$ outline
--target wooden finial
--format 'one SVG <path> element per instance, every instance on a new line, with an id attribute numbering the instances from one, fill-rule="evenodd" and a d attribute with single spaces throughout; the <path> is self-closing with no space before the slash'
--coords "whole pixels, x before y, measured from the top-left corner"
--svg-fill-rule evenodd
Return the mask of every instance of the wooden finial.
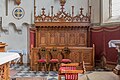
<path id="1" fill-rule="evenodd" d="M 61 7 L 62 5 L 63 7 L 66 2 L 66 0 L 60 0 Z"/>
<path id="2" fill-rule="evenodd" d="M 15 0 L 15 1 L 18 6 L 21 2 L 21 0 Z"/>

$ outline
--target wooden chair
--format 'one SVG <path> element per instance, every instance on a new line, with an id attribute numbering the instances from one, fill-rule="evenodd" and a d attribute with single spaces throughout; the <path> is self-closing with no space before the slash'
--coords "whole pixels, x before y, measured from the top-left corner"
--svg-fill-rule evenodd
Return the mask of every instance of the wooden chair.
<path id="1" fill-rule="evenodd" d="M 47 61 L 46 57 L 48 52 L 45 47 L 41 47 L 38 52 L 38 58 L 39 58 L 37 62 L 38 62 L 37 69 L 38 72 L 40 66 L 41 68 L 40 67 L 41 71 L 44 67 L 44 71 L 47 71 L 47 66 L 46 65 Z"/>
<path id="2" fill-rule="evenodd" d="M 69 58 L 70 53 L 70 49 L 68 47 L 64 47 L 64 48 L 61 53 L 63 57 L 63 60 L 62 58 L 61 63 L 71 63 L 71 60 Z"/>
<path id="3" fill-rule="evenodd" d="M 58 70 L 59 65 L 59 61 L 58 57 L 60 53 L 56 47 L 54 47 L 50 50 L 50 54 L 51 58 L 49 62 L 49 72 L 52 68 L 52 70 L 56 69 L 54 70 Z"/>
<path id="4" fill-rule="evenodd" d="M 84 61 L 81 63 L 69 63 L 67 64 L 61 63 L 58 73 L 58 80 L 61 80 L 61 77 L 64 76 L 65 76 L 66 79 L 64 80 L 76 80 L 78 79 L 74 77 L 76 76 L 77 78 L 78 73 L 85 73 L 86 71 L 84 63 Z M 77 70 L 76 66 L 77 68 L 77 66 L 81 66 L 82 63 L 82 69 L 81 70 Z M 71 76 L 69 75 L 73 76 L 72 79 L 68 79 L 68 75 Z"/>

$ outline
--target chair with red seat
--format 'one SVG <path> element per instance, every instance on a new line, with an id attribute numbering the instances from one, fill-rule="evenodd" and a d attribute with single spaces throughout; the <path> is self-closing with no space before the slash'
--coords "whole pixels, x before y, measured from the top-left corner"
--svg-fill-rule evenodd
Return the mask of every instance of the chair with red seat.
<path id="1" fill-rule="evenodd" d="M 64 64 L 66 63 L 61 63 L 60 66 L 58 73 L 58 80 L 61 80 L 61 77 L 66 75 L 61 71 L 70 70 L 76 70 L 76 67 L 79 66 L 79 63 L 72 63 Z"/>
<path id="2" fill-rule="evenodd" d="M 60 53 L 56 47 L 53 47 L 50 51 L 51 58 L 49 62 L 49 71 L 52 70 L 56 69 L 57 71 L 59 66 L 59 61 L 58 57 Z"/>
<path id="3" fill-rule="evenodd" d="M 79 79 L 74 77 L 77 77 L 78 73 L 85 73 L 86 71 L 84 63 L 84 61 L 81 63 L 72 63 L 64 64 L 66 63 L 61 63 L 60 66 L 58 73 L 58 80 L 61 80 L 61 77 L 64 76 L 65 76 L 66 79 L 64 80 L 75 80 Z M 80 66 L 83 68 L 79 70 L 77 70 L 77 68 L 78 66 Z M 67 77 L 70 76 L 72 77 Z M 82 64 L 83 65 L 81 65 L 81 64 Z"/>
<path id="4" fill-rule="evenodd" d="M 62 58 L 61 63 L 71 63 L 71 60 L 69 59 L 70 53 L 70 49 L 68 47 L 64 47 L 64 48 L 61 53 L 62 53 L 63 56 L 63 60 Z"/>
<path id="5" fill-rule="evenodd" d="M 46 56 L 48 52 L 47 51 L 45 47 L 41 47 L 38 52 L 38 59 L 39 57 L 38 62 L 38 67 L 37 65 L 38 69 L 37 67 L 38 71 L 40 67 L 41 71 L 44 67 L 44 71 L 48 70 L 47 69 L 46 64 L 47 63 Z"/>

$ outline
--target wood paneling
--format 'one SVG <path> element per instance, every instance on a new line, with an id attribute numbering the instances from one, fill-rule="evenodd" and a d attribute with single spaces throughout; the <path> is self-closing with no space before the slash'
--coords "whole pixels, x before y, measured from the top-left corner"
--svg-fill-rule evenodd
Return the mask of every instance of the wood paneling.
<path id="1" fill-rule="evenodd" d="M 76 46 L 80 47 L 82 46 L 84 47 L 88 45 L 87 42 L 88 35 L 87 34 L 88 30 L 87 32 L 86 26 L 85 28 L 47 28 L 37 27 L 36 35 L 37 37 L 37 41 L 36 43 L 37 47 L 45 46 L 49 47 L 47 46 L 73 46 L 78 47 Z"/>

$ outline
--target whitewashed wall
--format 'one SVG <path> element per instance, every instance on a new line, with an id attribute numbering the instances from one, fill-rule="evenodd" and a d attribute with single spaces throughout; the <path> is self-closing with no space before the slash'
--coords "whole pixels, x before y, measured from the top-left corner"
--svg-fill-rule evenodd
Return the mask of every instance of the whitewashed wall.
<path id="1" fill-rule="evenodd" d="M 91 22 L 96 25 L 99 25 L 101 21 L 101 16 L 102 18 L 101 13 L 101 3 L 100 5 L 101 1 L 99 0 L 89 0 L 91 1 L 90 4 L 92 7 L 92 13 L 90 14 L 92 14 L 91 18 Z"/>
<path id="2" fill-rule="evenodd" d="M 2 0 L 0 0 L 0 18 L 2 15 Z"/>
<path id="3" fill-rule="evenodd" d="M 36 14 L 38 15 L 42 12 L 39 10 L 42 10 L 40 9 L 44 7 L 46 10 L 47 15 L 49 13 L 51 13 L 51 6 L 55 7 L 54 8 L 54 13 L 57 13 L 60 9 L 61 8 L 59 0 L 36 0 L 37 12 Z M 73 13 L 71 12 L 72 8 L 71 6 L 74 6 L 75 15 L 79 13 L 80 8 L 83 7 L 84 9 L 84 13 L 87 13 L 88 11 L 88 0 L 66 0 L 65 8 L 65 12 L 66 11 L 69 13 Z"/>
<path id="4" fill-rule="evenodd" d="M 33 13 L 33 7 L 34 1 L 32 0 L 26 1 L 28 0 L 21 0 L 21 5 L 20 3 L 19 7 L 22 7 L 24 9 L 25 13 L 24 17 L 22 19 L 18 20 L 13 17 L 12 12 L 15 7 L 18 7 L 18 5 L 15 4 L 14 0 L 8 0 L 8 16 L 6 16 L 6 6 L 4 5 L 2 6 L 2 10 L 3 24 L 2 23 L 3 26 L 1 27 L 8 27 L 8 24 L 12 22 L 15 23 L 16 27 L 19 28 L 21 27 L 23 23 L 26 23 L 31 24 L 32 18 L 31 20 L 31 16 Z M 2 3 L 6 4 L 5 3 L 6 0 L 2 0 Z"/>
<path id="5" fill-rule="evenodd" d="M 30 24 L 33 24 L 34 20 L 33 21 L 34 14 L 33 16 L 34 12 L 33 13 L 34 8 L 33 6 L 34 4 L 34 0 L 21 0 L 21 4 L 18 6 L 21 7 L 24 9 L 25 13 L 24 17 L 23 18 L 19 20 L 14 18 L 12 14 L 13 9 L 19 5 L 16 5 L 14 2 L 14 0 L 8 0 L 8 16 L 6 16 L 6 7 L 5 3 L 6 3 L 5 1 L 7 0 L 0 0 L 0 18 L 2 15 L 2 26 L 0 26 L 0 42 L 4 42 L 8 44 L 8 46 L 6 48 L 7 51 L 12 50 L 18 50 L 22 52 L 23 50 L 27 50 L 26 54 L 27 53 L 29 52 L 29 30 Z M 28 54 L 24 55 L 24 63 L 27 63 L 27 55 Z M 7 32 L 3 32 L 6 30 L 8 30 Z"/>

